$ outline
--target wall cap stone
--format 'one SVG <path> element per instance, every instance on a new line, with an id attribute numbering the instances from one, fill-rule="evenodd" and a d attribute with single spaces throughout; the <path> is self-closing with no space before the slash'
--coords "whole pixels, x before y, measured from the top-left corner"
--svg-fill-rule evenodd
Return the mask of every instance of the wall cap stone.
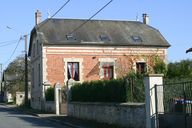
<path id="1" fill-rule="evenodd" d="M 144 77 L 164 77 L 164 74 L 149 74 Z"/>
<path id="2" fill-rule="evenodd" d="M 134 107 L 132 106 L 136 107 L 140 107 L 145 106 L 145 103 L 129 103 L 131 102 L 125 103 L 112 103 L 98 102 L 70 102 L 70 104 L 74 104 L 87 105 L 103 106 L 125 106 L 128 107 L 126 106 Z"/>

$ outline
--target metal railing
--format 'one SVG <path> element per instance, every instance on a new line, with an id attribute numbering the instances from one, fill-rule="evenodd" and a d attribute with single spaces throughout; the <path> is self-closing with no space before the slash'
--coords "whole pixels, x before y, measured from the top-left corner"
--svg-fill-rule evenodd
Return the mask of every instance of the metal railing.
<path id="1" fill-rule="evenodd" d="M 167 113 L 177 113 L 190 114 L 191 116 L 192 112 L 192 81 L 188 81 L 190 82 L 182 82 L 178 83 L 166 84 L 163 85 L 164 89 L 164 112 Z"/>

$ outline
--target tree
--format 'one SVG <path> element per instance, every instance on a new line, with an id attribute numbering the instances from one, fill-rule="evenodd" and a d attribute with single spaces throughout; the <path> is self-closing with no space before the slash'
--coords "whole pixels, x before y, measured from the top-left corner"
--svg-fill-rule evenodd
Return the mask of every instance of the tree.
<path id="1" fill-rule="evenodd" d="M 182 60 L 179 62 L 170 63 L 169 62 L 168 67 L 167 77 L 172 78 L 188 78 L 192 77 L 192 60 Z"/>
<path id="2" fill-rule="evenodd" d="M 5 87 L 6 91 L 10 92 L 13 96 L 15 99 L 16 91 L 24 91 L 25 79 L 25 60 L 24 56 L 21 55 L 19 56 L 9 64 L 4 73 L 5 75 L 5 79 L 6 83 Z M 30 79 L 30 74 L 31 74 L 30 72 L 31 66 L 29 62 L 29 59 L 28 62 L 28 72 L 29 70 L 28 75 Z"/>
<path id="3" fill-rule="evenodd" d="M 155 56 L 154 59 L 154 64 L 153 69 L 155 74 L 164 74 L 165 77 L 167 73 L 167 65 L 159 56 Z"/>

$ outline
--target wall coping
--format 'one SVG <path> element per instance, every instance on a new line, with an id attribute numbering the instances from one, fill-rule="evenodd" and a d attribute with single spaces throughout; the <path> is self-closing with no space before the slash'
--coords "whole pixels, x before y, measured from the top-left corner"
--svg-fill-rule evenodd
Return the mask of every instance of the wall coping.
<path id="1" fill-rule="evenodd" d="M 98 102 L 71 102 L 68 104 L 73 104 L 88 105 L 103 106 L 124 106 L 129 107 L 127 106 L 134 107 L 132 106 L 136 107 L 140 107 L 145 106 L 145 103 L 130 103 L 132 102 L 124 103 L 112 103 Z"/>
<path id="2" fill-rule="evenodd" d="M 164 74 L 149 74 L 144 77 L 164 77 Z"/>

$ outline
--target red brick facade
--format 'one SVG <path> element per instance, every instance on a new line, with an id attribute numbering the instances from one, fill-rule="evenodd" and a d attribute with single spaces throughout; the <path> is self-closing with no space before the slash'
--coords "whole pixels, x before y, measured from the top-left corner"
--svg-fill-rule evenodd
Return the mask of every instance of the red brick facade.
<path id="1" fill-rule="evenodd" d="M 65 73 L 67 69 L 65 69 L 65 63 L 64 59 L 68 59 L 72 58 L 74 59 L 79 58 L 83 60 L 82 63 L 82 67 L 80 67 L 81 72 L 80 76 L 81 77 L 81 82 L 84 81 L 98 80 L 101 79 L 100 76 L 100 63 L 99 59 L 102 58 L 110 59 L 110 58 L 115 60 L 115 67 L 114 71 L 116 75 L 117 78 L 122 76 L 129 72 L 131 69 L 135 69 L 135 63 L 140 61 L 145 62 L 148 66 L 149 67 L 153 65 L 152 63 L 151 56 L 156 55 L 160 56 L 161 58 L 165 60 L 166 58 L 166 49 L 148 48 L 137 48 L 109 47 L 84 47 L 86 48 L 80 47 L 47 47 L 49 48 L 45 48 L 46 53 L 46 70 L 47 74 L 46 79 L 53 85 L 57 82 L 62 83 L 62 85 L 65 85 L 66 80 L 64 79 L 66 78 Z"/>

